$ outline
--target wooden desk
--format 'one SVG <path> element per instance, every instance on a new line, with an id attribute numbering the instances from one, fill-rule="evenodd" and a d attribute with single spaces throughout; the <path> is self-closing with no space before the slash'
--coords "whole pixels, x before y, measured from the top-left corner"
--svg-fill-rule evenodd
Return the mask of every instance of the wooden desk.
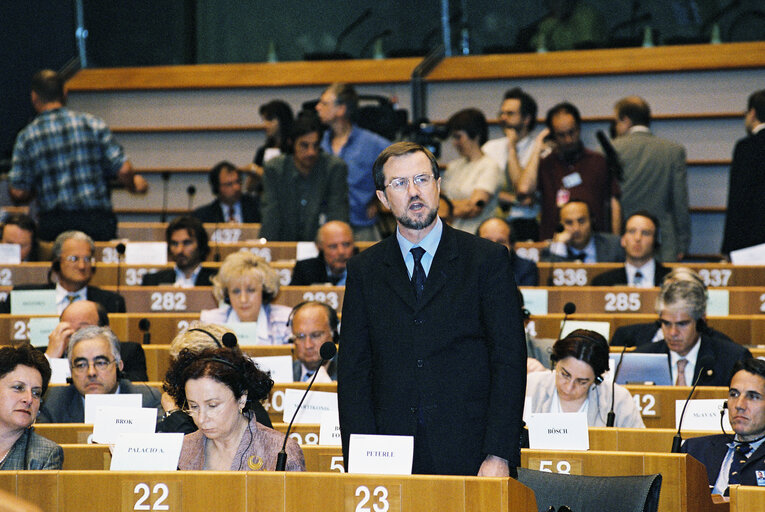
<path id="1" fill-rule="evenodd" d="M 70 471 L 5 472 L 0 477 L 0 488 L 41 507 L 46 512 L 80 512 L 90 510 L 102 512 L 122 512 L 128 510 L 168 510 L 174 512 L 205 512 L 222 510 L 283 512 L 372 510 L 396 512 L 435 510 L 442 512 L 503 512 L 510 510 L 521 512 L 537 512 L 533 491 L 512 479 L 446 476 L 399 476 L 266 472 L 216 472 L 210 471 L 148 472 Z"/>
<path id="2" fill-rule="evenodd" d="M 622 428 L 588 427 L 590 450 L 601 451 L 640 452 L 670 453 L 673 439 L 677 429 L 662 429 L 650 428 L 642 429 Z M 683 439 L 715 434 L 719 431 L 688 431 L 682 430 Z"/>
<path id="3" fill-rule="evenodd" d="M 663 386 L 626 385 L 640 411 L 644 423 L 647 428 L 665 428 L 670 429 L 675 428 L 675 404 L 677 400 L 686 400 L 691 389 L 691 387 Z M 724 400 L 728 397 L 728 387 L 708 387 L 698 386 L 693 396 L 694 399 L 712 398 Z"/>
<path id="4" fill-rule="evenodd" d="M 260 224 L 256 223 L 205 223 L 204 227 L 211 242 L 225 243 L 259 239 Z M 156 222 L 119 222 L 117 229 L 117 238 L 132 241 L 166 241 L 165 233 L 168 223 Z"/>
<path id="5" fill-rule="evenodd" d="M 733 485 L 730 490 L 730 512 L 746 512 L 761 511 L 765 510 L 765 488 L 761 487 Z"/>
<path id="6" fill-rule="evenodd" d="M 686 454 L 625 453 L 621 452 L 589 451 L 585 452 L 569 451 L 551 451 L 523 449 L 521 454 L 522 466 L 530 469 L 582 475 L 603 476 L 662 474 L 662 483 L 659 507 L 659 512 L 695 512 L 719 510 L 728 510 L 727 505 L 714 505 L 709 490 L 705 468 L 701 463 Z"/>

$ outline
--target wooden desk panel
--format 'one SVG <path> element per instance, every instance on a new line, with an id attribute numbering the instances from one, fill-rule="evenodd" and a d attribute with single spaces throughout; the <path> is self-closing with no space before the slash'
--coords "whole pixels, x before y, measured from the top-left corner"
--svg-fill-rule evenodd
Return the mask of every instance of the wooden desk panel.
<path id="1" fill-rule="evenodd" d="M 642 429 L 622 428 L 588 427 L 590 450 L 599 451 L 642 452 L 670 453 L 673 439 L 677 429 L 660 429 L 648 428 Z M 683 439 L 715 434 L 720 432 L 688 431 L 683 430 L 682 435 Z"/>
<path id="2" fill-rule="evenodd" d="M 521 456 L 523 467 L 536 470 L 544 469 L 554 472 L 598 476 L 643 475 L 662 473 L 662 485 L 658 511 L 669 512 L 728 510 L 727 506 L 716 506 L 712 503 L 707 481 L 706 470 L 702 464 L 686 454 L 619 453 L 599 451 L 576 452 L 572 451 L 552 451 L 523 449 Z"/>
<path id="3" fill-rule="evenodd" d="M 222 243 L 259 239 L 260 224 L 256 223 L 205 223 L 204 227 L 211 242 L 218 241 Z M 117 229 L 117 238 L 132 241 L 165 241 L 166 228 L 168 223 L 156 222 L 119 222 Z"/>
<path id="4" fill-rule="evenodd" d="M 61 444 L 64 451 L 64 463 L 63 470 L 109 470 L 111 462 L 111 453 L 108 445 L 86 444 Z"/>
<path id="5" fill-rule="evenodd" d="M 761 511 L 765 510 L 765 488 L 761 487 L 733 485 L 730 490 L 730 512 L 746 512 Z"/>
<path id="6" fill-rule="evenodd" d="M 110 286 L 117 286 L 118 282 L 123 287 L 140 286 L 146 274 L 166 269 L 174 269 L 173 263 L 162 265 L 131 265 L 111 263 L 100 263 L 91 281 L 92 285 L 101 287 Z M 279 275 L 280 285 L 285 286 L 291 282 L 295 262 L 291 260 L 269 262 L 270 266 L 276 270 Z M 204 262 L 202 267 L 212 269 L 216 274 L 222 263 L 218 262 Z M 47 282 L 43 276 L 40 284 Z"/>
<path id="7" fill-rule="evenodd" d="M 675 404 L 677 400 L 686 400 L 691 389 L 690 387 L 630 385 L 626 385 L 627 390 L 631 393 L 640 412 L 644 423 L 647 428 L 665 428 L 670 429 L 675 428 Z M 693 396 L 694 399 L 726 399 L 728 394 L 728 387 L 708 387 L 698 386 Z"/>
<path id="8" fill-rule="evenodd" d="M 89 424 L 77 423 L 36 423 L 34 427 L 37 434 L 50 440 L 62 445 L 66 444 L 69 445 L 83 445 L 87 443 L 88 437 L 93 433 L 93 426 Z"/>

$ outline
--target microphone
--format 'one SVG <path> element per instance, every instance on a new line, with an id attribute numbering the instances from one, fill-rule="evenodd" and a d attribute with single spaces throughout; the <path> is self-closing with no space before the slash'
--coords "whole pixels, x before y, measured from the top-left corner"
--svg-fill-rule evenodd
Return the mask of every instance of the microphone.
<path id="1" fill-rule="evenodd" d="M 298 413 L 318 374 L 318 369 L 327 361 L 333 358 L 338 350 L 332 341 L 326 341 L 320 348 L 320 355 L 321 359 L 319 367 L 314 373 L 303 396 L 300 401 L 295 411 L 286 431 L 281 451 L 278 453 L 275 471 L 285 471 L 287 459 L 286 446 L 293 423 Z"/>
<path id="2" fill-rule="evenodd" d="M 606 427 L 613 427 L 615 423 L 615 414 L 614 410 L 615 404 L 615 387 L 617 378 L 623 359 L 627 346 L 625 345 L 622 350 L 620 356 L 617 366 L 615 370 L 612 382 L 612 390 L 611 388 L 612 395 L 610 411 L 607 415 L 607 420 Z"/>
<path id="3" fill-rule="evenodd" d="M 151 335 L 149 331 L 150 327 L 150 321 L 146 318 L 141 318 L 138 325 L 143 334 L 143 339 L 142 341 L 143 345 L 147 345 L 151 343 L 150 342 Z"/>
<path id="4" fill-rule="evenodd" d="M 569 315 L 574 314 L 576 310 L 575 304 L 571 302 L 567 302 L 564 306 L 563 310 L 564 314 L 564 318 L 562 322 L 561 321 L 561 326 L 559 332 L 558 339 L 561 339 L 562 333 L 566 322 Z"/>
<path id="5" fill-rule="evenodd" d="M 341 31 L 337 38 L 334 50 L 335 53 L 339 53 L 342 44 L 346 37 L 358 26 L 369 18 L 372 14 L 372 8 L 368 8 L 359 15 L 359 16 Z"/>
<path id="6" fill-rule="evenodd" d="M 237 346 L 237 338 L 232 332 L 227 332 L 223 334 L 221 340 L 223 346 L 227 348 L 232 348 Z"/>
<path id="7" fill-rule="evenodd" d="M 549 286 L 554 286 L 554 280 L 555 260 L 552 256 L 553 256 L 552 251 L 550 251 L 550 260 L 551 264 L 550 269 L 550 273 L 548 277 L 547 284 Z M 564 226 L 560 223 L 556 227 L 555 232 L 556 234 L 561 233 L 565 230 Z M 554 242 L 551 242 L 551 246 L 552 244 Z"/>
<path id="8" fill-rule="evenodd" d="M 681 431 L 683 418 L 688 404 L 692 397 L 698 384 L 702 374 L 705 370 L 705 366 L 700 366 L 701 369 L 694 383 L 690 393 L 686 400 L 682 410 L 680 419 L 678 423 L 678 430 L 673 439 L 671 453 L 680 453 L 681 446 L 682 442 Z M 702 358 L 699 364 L 703 361 L 708 358 Z"/>
<path id="9" fill-rule="evenodd" d="M 121 278 L 121 263 L 123 259 L 124 255 L 126 251 L 126 247 L 124 243 L 121 242 L 116 245 L 116 251 L 118 255 L 117 268 L 117 293 L 119 294 L 120 290 Z"/>
<path id="10" fill-rule="evenodd" d="M 193 206 L 193 199 L 196 192 L 196 187 L 193 185 L 189 185 L 186 190 L 188 197 L 188 209 L 191 210 Z"/>

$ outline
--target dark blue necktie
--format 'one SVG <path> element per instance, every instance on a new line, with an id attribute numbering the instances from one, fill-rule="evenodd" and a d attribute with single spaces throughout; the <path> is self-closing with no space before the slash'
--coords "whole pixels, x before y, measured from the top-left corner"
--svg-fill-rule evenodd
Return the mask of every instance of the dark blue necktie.
<path id="1" fill-rule="evenodd" d="M 570 260 L 575 261 L 577 260 L 584 261 L 586 257 L 586 252 L 577 250 L 567 246 L 567 258 Z"/>
<path id="2" fill-rule="evenodd" d="M 734 449 L 733 458 L 730 469 L 728 482 L 729 486 L 739 484 L 741 483 L 740 473 L 744 465 L 747 461 L 747 455 L 751 449 L 751 444 L 744 442 L 736 445 Z"/>
<path id="3" fill-rule="evenodd" d="M 414 260 L 414 266 L 411 281 L 414 288 L 417 300 L 420 300 L 424 288 L 426 277 L 424 269 L 421 263 L 421 260 L 426 251 L 420 247 L 414 247 L 409 251 L 412 253 Z"/>

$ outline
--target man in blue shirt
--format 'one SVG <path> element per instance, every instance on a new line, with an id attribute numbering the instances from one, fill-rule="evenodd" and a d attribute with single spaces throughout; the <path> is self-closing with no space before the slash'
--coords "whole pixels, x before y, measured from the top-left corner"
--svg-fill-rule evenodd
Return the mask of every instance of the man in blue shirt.
<path id="1" fill-rule="evenodd" d="M 389 145 L 390 141 L 377 134 L 356 125 L 352 120 L 358 105 L 358 97 L 353 87 L 347 84 L 336 83 L 327 88 L 322 95 L 316 109 L 320 119 L 329 129 L 323 135 L 321 146 L 323 150 L 344 160 L 348 167 L 348 182 L 350 223 L 356 240 L 379 240 L 380 236 L 375 226 L 378 212 L 378 205 L 375 194 L 375 188 L 371 171 L 374 161 L 381 151 Z"/>
<path id="2" fill-rule="evenodd" d="M 38 115 L 34 121 L 19 133 L 13 152 L 12 168 L 9 174 L 9 192 L 14 202 L 25 203 L 36 197 L 39 210 L 39 239 L 53 241 L 59 233 L 70 230 L 83 231 L 99 242 L 116 237 L 116 217 L 112 210 L 108 181 L 115 179 L 133 193 L 145 193 L 149 186 L 143 177 L 134 173 L 132 167 L 104 121 L 89 114 L 70 111 L 65 106 L 64 81 L 55 71 L 43 70 L 36 73 L 32 80 L 31 101 Z"/>

